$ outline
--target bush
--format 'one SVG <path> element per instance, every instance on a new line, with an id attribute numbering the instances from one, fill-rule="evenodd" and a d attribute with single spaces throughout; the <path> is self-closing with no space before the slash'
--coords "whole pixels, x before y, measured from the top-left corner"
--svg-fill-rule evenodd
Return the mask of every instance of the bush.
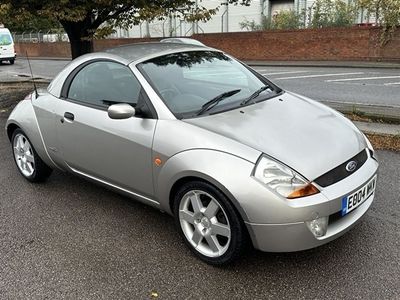
<path id="1" fill-rule="evenodd" d="M 261 24 L 257 24 L 254 20 L 250 21 L 246 20 L 239 23 L 241 29 L 245 29 L 249 31 L 255 31 L 277 29 L 296 29 L 301 28 L 303 23 L 302 20 L 303 16 L 291 10 L 289 11 L 283 11 L 271 18 L 263 16 L 262 19 Z"/>
<path id="2" fill-rule="evenodd" d="M 291 11 L 282 11 L 272 19 L 272 26 L 276 29 L 297 29 L 301 27 L 302 27 L 302 16 L 294 11 L 290 10 Z"/>
<path id="3" fill-rule="evenodd" d="M 334 27 L 348 27 L 353 25 L 358 13 L 356 5 L 352 3 L 348 3 L 341 0 L 316 0 L 313 7 L 310 13 L 311 17 L 311 21 L 309 26 L 313 28 Z"/>

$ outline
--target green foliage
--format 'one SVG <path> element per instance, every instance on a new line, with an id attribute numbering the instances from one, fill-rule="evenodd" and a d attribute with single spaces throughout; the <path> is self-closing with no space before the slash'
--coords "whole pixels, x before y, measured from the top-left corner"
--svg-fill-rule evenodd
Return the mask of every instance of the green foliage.
<path id="1" fill-rule="evenodd" d="M 195 6 L 195 0 L 154 0 L 150 1 L 136 0 L 49 0 L 45 1 L 31 0 L 3 0 L 0 9 L 0 16 L 7 20 L 12 20 L 23 23 L 30 19 L 37 17 L 41 20 L 46 18 L 52 22 L 60 23 L 68 35 L 71 45 L 72 56 L 73 58 L 93 50 L 93 45 L 91 40 L 96 36 L 102 36 L 108 32 L 112 32 L 114 27 L 119 26 L 123 28 L 127 28 L 133 24 L 138 24 L 144 20 L 149 21 L 165 18 L 170 15 L 175 14 L 188 21 L 206 21 L 210 19 L 212 15 L 216 13 L 217 9 L 208 9 L 200 5 Z M 229 0 L 230 3 L 248 5 L 251 0 Z"/>
<path id="2" fill-rule="evenodd" d="M 282 11 L 278 14 L 272 19 L 272 24 L 273 28 L 278 29 L 297 29 L 301 27 L 302 23 L 301 21 L 302 17 L 301 15 L 291 10 L 287 11 Z"/>
<path id="3" fill-rule="evenodd" d="M 310 27 L 314 28 L 333 27 L 347 27 L 353 25 L 358 13 L 357 7 L 354 3 L 350 2 L 348 3 L 342 0 L 316 0 L 312 9 L 312 16 L 310 24 Z"/>
<path id="4" fill-rule="evenodd" d="M 265 30 L 267 29 L 262 26 L 263 25 L 257 24 L 255 20 L 252 20 L 250 21 L 245 18 L 245 20 L 239 23 L 240 28 L 249 31 L 256 31 Z"/>
<path id="5" fill-rule="evenodd" d="M 263 16 L 260 25 L 253 20 L 250 21 L 246 19 L 239 23 L 241 29 L 245 29 L 249 31 L 271 30 L 278 29 L 296 29 L 301 28 L 303 24 L 302 20 L 304 16 L 291 10 L 289 11 L 282 11 L 278 14 L 272 18 L 267 17 Z"/>
<path id="6" fill-rule="evenodd" d="M 387 43 L 393 36 L 396 27 L 400 26 L 400 0 L 357 0 L 359 7 L 367 10 L 375 16 L 376 22 L 377 24 L 382 26 L 382 31 L 381 40 L 382 44 Z"/>
<path id="7" fill-rule="evenodd" d="M 12 32 L 29 32 L 33 31 L 37 32 L 42 31 L 46 31 L 52 29 L 56 29 L 61 27 L 60 23 L 56 20 L 54 20 L 44 16 L 25 14 L 21 14 L 16 16 L 10 13 L 10 5 L 0 4 L 0 23 L 2 24 Z"/>

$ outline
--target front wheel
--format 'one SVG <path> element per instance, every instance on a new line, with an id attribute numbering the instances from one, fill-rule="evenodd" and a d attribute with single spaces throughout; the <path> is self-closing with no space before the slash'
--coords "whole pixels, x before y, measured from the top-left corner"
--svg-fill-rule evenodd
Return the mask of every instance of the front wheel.
<path id="1" fill-rule="evenodd" d="M 210 184 L 200 181 L 195 181 L 184 184 L 177 192 L 174 199 L 174 214 L 176 224 L 186 244 L 195 255 L 207 263 L 214 265 L 221 265 L 229 263 L 238 258 L 245 248 L 247 236 L 241 220 L 230 201 L 226 197 L 223 193 Z"/>
<path id="2" fill-rule="evenodd" d="M 10 61 L 9 59 L 9 62 L 12 66 L 15 62 L 15 59 L 11 59 Z"/>
<path id="3" fill-rule="evenodd" d="M 52 169 L 45 164 L 42 160 L 37 154 L 31 143 L 25 134 L 21 129 L 16 129 L 12 136 L 12 145 L 13 149 L 14 159 L 19 171 L 23 176 L 23 177 L 32 182 L 41 182 L 46 180 L 50 176 Z"/>

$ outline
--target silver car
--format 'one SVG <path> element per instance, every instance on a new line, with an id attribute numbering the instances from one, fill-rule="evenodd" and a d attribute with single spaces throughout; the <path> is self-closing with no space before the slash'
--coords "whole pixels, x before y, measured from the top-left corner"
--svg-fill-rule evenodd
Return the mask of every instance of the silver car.
<path id="1" fill-rule="evenodd" d="M 222 52 L 208 47 L 178 43 L 144 43 L 120 47 L 101 53 L 93 53 L 75 59 L 58 74 L 45 91 L 34 92 L 16 106 L 6 123 L 6 131 L 11 142 L 15 161 L 20 173 L 31 182 L 44 181 L 54 169 L 70 172 L 115 190 L 172 215 L 184 241 L 194 254 L 207 263 L 217 265 L 228 263 L 238 257 L 250 242 L 257 250 L 273 252 L 288 252 L 313 248 L 338 238 L 358 222 L 373 203 L 378 165 L 373 148 L 365 136 L 347 119 L 339 113 L 313 100 L 281 89 L 247 66 Z"/>

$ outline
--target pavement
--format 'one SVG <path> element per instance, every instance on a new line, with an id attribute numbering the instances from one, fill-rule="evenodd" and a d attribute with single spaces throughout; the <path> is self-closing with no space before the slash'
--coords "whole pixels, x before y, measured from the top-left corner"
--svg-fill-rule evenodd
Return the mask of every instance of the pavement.
<path id="1" fill-rule="evenodd" d="M 378 151 L 380 168 L 375 200 L 370 209 L 358 225 L 340 238 L 325 245 L 311 250 L 292 253 L 266 253 L 250 250 L 235 264 L 221 268 L 212 267 L 203 263 L 193 256 L 179 237 L 172 218 L 156 210 L 69 174 L 55 171 L 45 184 L 34 184 L 27 182 L 18 172 L 12 158 L 12 149 L 3 129 L 0 132 L 0 299 L 154 299 L 156 294 L 158 299 L 347 299 L 398 299 L 400 294 L 400 152 Z M 0 113 L 0 128 L 4 128 L 7 113 Z"/>
<path id="2" fill-rule="evenodd" d="M 373 134 L 386 135 L 396 136 L 399 137 L 400 135 L 400 125 L 391 124 L 383 123 L 367 122 L 353 121 L 353 122 L 359 129 L 365 133 Z"/>

